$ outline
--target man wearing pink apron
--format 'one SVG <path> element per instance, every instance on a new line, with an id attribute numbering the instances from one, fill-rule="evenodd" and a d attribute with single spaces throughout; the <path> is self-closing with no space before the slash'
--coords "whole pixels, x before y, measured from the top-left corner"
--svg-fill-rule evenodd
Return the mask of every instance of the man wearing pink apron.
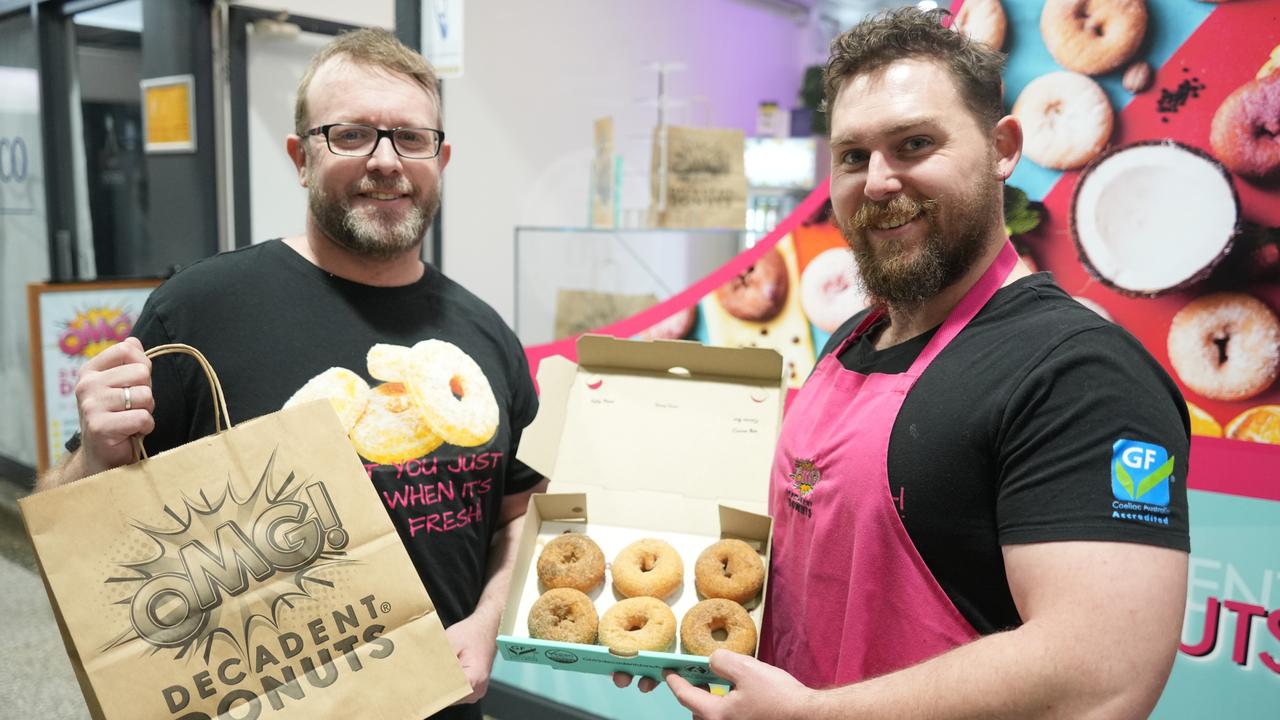
<path id="1" fill-rule="evenodd" d="M 989 717 L 1146 717 L 1158 700 L 1178 645 L 1185 595 L 1188 540 L 1184 481 L 1189 440 L 1185 404 L 1171 380 L 1131 336 L 1073 301 L 1044 274 L 1031 275 L 1010 244 L 1003 224 L 1002 187 L 1021 155 L 1022 127 L 1002 110 L 1001 56 L 940 26 L 939 15 L 908 8 L 866 21 L 835 40 L 826 76 L 831 125 L 831 203 L 874 304 L 839 330 L 788 411 L 778 443 L 769 493 L 774 535 L 768 596 L 758 659 L 717 650 L 711 668 L 735 686 L 720 698 L 669 675 L 671 690 L 698 718 Z"/>

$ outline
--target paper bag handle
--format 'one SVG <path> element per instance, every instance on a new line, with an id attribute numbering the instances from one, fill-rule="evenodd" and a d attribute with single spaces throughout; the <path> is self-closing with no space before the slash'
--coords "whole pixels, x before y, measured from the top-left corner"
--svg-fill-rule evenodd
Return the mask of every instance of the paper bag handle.
<path id="1" fill-rule="evenodd" d="M 182 343 L 171 343 L 153 347 L 145 351 L 147 358 L 153 358 L 173 354 L 185 354 L 195 359 L 200 365 L 209 383 L 214 412 L 215 432 L 220 432 L 224 429 L 223 424 L 229 429 L 232 425 L 222 387 L 216 373 L 204 355 L 193 347 Z M 132 436 L 131 441 L 137 458 L 144 459 L 148 457 L 140 436 Z"/>

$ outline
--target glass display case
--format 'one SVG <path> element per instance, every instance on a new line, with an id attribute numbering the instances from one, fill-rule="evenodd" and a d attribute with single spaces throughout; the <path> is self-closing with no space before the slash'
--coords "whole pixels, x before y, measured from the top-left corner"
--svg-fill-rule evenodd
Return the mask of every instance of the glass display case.
<path id="1" fill-rule="evenodd" d="M 729 229 L 621 229 L 519 226 L 514 232 L 515 331 L 526 346 L 540 344 L 603 325 L 634 314 L 684 289 L 733 258 L 746 247 L 746 231 Z"/>

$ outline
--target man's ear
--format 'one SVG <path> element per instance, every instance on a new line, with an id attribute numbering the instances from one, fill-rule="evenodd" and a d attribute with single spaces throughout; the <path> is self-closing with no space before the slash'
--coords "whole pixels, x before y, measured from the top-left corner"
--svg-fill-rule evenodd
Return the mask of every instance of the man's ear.
<path id="1" fill-rule="evenodd" d="M 298 173 L 300 186 L 304 187 L 308 187 L 308 172 L 306 151 L 305 144 L 302 138 L 292 134 L 286 137 L 286 150 Z"/>
<path id="2" fill-rule="evenodd" d="M 438 171 L 443 172 L 451 157 L 451 145 L 446 141 L 442 146 L 437 157 Z"/>
<path id="3" fill-rule="evenodd" d="M 1023 134 L 1019 121 L 1014 116 L 1005 116 L 998 121 L 994 130 L 994 145 L 997 157 L 997 173 L 1001 180 L 1007 180 L 1012 174 L 1022 154 Z"/>

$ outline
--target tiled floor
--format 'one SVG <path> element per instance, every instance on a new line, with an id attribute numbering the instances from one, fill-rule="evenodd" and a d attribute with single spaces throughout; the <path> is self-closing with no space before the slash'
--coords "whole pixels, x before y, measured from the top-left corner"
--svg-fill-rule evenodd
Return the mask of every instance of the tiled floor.
<path id="1" fill-rule="evenodd" d="M 7 647 L 0 675 L 0 716 L 8 718 L 40 718 L 50 720 L 81 720 L 89 717 L 58 631 L 18 512 L 17 499 L 26 492 L 18 484 L 0 478 L 0 635 Z"/>

